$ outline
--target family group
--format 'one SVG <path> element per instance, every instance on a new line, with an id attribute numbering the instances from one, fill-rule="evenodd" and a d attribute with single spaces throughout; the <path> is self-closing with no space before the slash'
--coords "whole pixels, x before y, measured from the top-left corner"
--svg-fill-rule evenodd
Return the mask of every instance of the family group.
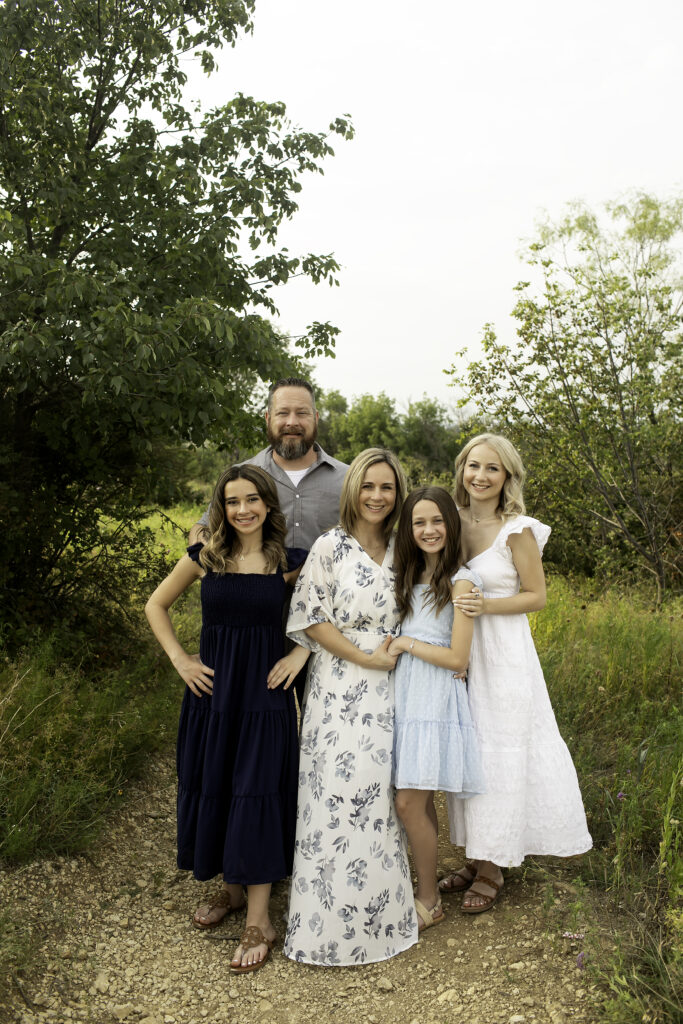
<path id="1" fill-rule="evenodd" d="M 188 552 L 153 593 L 145 609 L 153 631 L 186 685 L 177 738 L 178 866 L 203 881 L 221 875 L 222 888 L 192 915 L 196 928 L 211 928 L 246 907 L 246 927 L 229 966 L 237 974 L 263 968 L 278 937 L 268 912 L 272 883 L 292 877 L 284 952 L 292 960 L 325 966 L 370 963 L 393 957 L 416 943 L 420 932 L 445 920 L 442 895 L 461 893 L 464 914 L 487 912 L 503 888 L 502 868 L 520 865 L 527 855 L 576 856 L 591 847 L 575 769 L 555 720 L 525 614 L 545 606 L 545 584 L 541 556 L 551 529 L 524 513 L 522 459 L 507 439 L 486 433 L 473 438 L 455 460 L 455 495 L 435 485 L 408 491 L 400 462 L 388 449 L 368 448 L 347 466 L 326 454 L 316 442 L 318 417 L 313 390 L 306 380 L 291 377 L 272 385 L 266 415 L 269 447 L 220 475 L 207 513 L 191 532 Z M 175 635 L 168 609 L 197 578 L 201 580 L 202 625 L 199 654 L 187 654 Z M 436 790 L 447 794 L 451 842 L 465 851 L 464 867 L 438 880 Z M 411 850 L 415 889 L 405 841 Z"/>

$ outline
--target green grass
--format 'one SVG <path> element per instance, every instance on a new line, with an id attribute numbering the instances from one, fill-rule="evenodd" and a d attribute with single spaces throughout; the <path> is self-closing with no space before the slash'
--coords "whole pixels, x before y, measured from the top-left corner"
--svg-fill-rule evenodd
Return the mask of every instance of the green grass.
<path id="1" fill-rule="evenodd" d="M 593 934 L 593 967 L 606 993 L 603 1006 L 604 1019 L 615 1024 L 657 1024 L 678 1019 L 676 992 L 683 986 L 682 931 L 679 906 L 683 877 L 680 854 L 680 800 L 683 781 L 683 718 L 679 704 L 683 640 L 680 600 L 655 611 L 636 594 L 607 591 L 598 595 L 571 586 L 561 578 L 550 579 L 548 608 L 532 618 L 532 629 L 558 722 L 574 758 L 595 849 L 575 864 L 578 883 L 603 894 L 602 904 L 615 924 L 606 934 Z"/>

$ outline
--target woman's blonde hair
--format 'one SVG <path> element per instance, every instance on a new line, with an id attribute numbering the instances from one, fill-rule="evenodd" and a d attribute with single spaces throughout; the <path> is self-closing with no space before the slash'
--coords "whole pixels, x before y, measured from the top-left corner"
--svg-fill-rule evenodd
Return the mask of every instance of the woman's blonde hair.
<path id="1" fill-rule="evenodd" d="M 476 436 L 469 441 L 455 459 L 455 479 L 454 498 L 459 509 L 469 507 L 470 499 L 463 483 L 463 477 L 465 465 L 473 448 L 478 445 L 485 444 L 491 447 L 497 454 L 506 472 L 506 479 L 501 492 L 497 511 L 503 519 L 512 518 L 526 513 L 523 495 L 523 486 L 526 474 L 520 455 L 512 443 L 502 436 L 488 433 L 484 433 Z"/>
<path id="2" fill-rule="evenodd" d="M 385 463 L 393 470 L 396 482 L 396 501 L 394 507 L 383 523 L 383 540 L 388 541 L 400 513 L 407 490 L 406 478 L 399 461 L 394 453 L 386 449 L 374 447 L 363 451 L 352 461 L 343 483 L 340 501 L 340 521 L 342 528 L 350 535 L 359 517 L 360 495 L 366 473 L 373 465 Z"/>
<path id="3" fill-rule="evenodd" d="M 268 508 L 268 512 L 262 528 L 262 548 L 266 563 L 266 572 L 272 573 L 279 567 L 286 571 L 287 559 L 285 546 L 286 520 L 280 509 L 277 491 L 273 480 L 263 469 L 249 464 L 231 466 L 219 478 L 215 487 L 209 508 L 209 524 L 204 529 L 204 535 L 209 536 L 199 555 L 200 564 L 205 568 L 219 574 L 234 572 L 237 568 L 235 559 L 242 548 L 237 533 L 228 522 L 225 510 L 225 486 L 232 481 L 243 478 L 253 484 L 257 492 Z"/>

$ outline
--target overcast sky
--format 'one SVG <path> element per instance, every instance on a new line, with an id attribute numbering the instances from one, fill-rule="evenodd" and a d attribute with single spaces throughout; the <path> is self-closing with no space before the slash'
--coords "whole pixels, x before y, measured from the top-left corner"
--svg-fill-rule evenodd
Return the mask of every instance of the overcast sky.
<path id="1" fill-rule="evenodd" d="M 206 82 L 193 73 L 189 92 L 208 106 L 224 102 L 238 91 L 266 100 L 283 100 L 293 123 L 308 130 L 323 130 L 335 116 L 350 113 L 357 133 L 353 142 L 335 141 L 336 156 L 325 161 L 325 175 L 305 178 L 299 213 L 279 236 L 292 252 L 334 252 L 343 269 L 339 289 L 294 280 L 279 292 L 280 328 L 296 336 L 313 320 L 330 320 L 341 329 L 334 360 L 321 360 L 316 369 L 318 383 L 348 396 L 384 390 L 402 406 L 426 393 L 452 403 L 454 395 L 443 372 L 461 347 L 477 355 L 483 324 L 492 320 L 501 337 L 511 337 L 515 283 L 526 276 L 519 255 L 543 212 L 559 219 L 568 200 L 583 199 L 596 206 L 636 188 L 667 196 L 683 188 L 683 134 L 681 130 L 683 9 L 681 0 L 582 0 L 494 0 L 480 4 L 441 0 L 419 4 L 402 0 L 257 0 L 254 32 L 220 54 L 220 70 Z"/>

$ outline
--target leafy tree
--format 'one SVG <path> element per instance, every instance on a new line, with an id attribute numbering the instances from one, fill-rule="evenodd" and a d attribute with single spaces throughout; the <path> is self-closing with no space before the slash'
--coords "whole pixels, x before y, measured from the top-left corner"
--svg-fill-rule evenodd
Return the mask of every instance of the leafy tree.
<path id="1" fill-rule="evenodd" d="M 509 424 L 510 430 L 524 438 L 534 477 L 548 475 L 557 505 L 584 541 L 599 550 L 598 565 L 615 561 L 644 569 L 654 578 L 659 595 L 680 580 L 681 473 L 675 457 L 681 446 L 682 412 L 681 314 L 683 303 L 677 247 L 683 228 L 683 199 L 664 202 L 647 195 L 639 195 L 606 208 L 617 229 L 603 229 L 597 217 L 583 205 L 573 206 L 561 224 L 545 224 L 527 259 L 541 279 L 541 294 L 535 295 L 528 281 L 517 286 L 520 296 L 513 313 L 518 322 L 518 340 L 513 346 L 499 342 L 490 324 L 484 333 L 484 360 L 471 364 L 465 374 L 455 367 L 450 370 L 454 381 L 464 386 L 467 397 L 497 421 Z"/>
<path id="2" fill-rule="evenodd" d="M 302 174 L 321 171 L 321 161 L 331 153 L 330 134 L 351 137 L 350 123 L 340 117 L 323 134 L 291 129 L 282 103 L 266 103 L 241 95 L 203 114 L 182 104 L 183 62 L 195 55 L 207 73 L 215 68 L 215 50 L 249 29 L 253 0 L 21 0 L 8 0 L 0 9 L 0 382 L 2 394 L 1 488 L 4 613 L 32 619 L 53 614 L 70 594 L 100 600 L 108 588 L 131 585 L 110 557 L 120 544 L 136 543 L 129 526 L 158 485 L 164 462 L 154 454 L 166 446 L 212 439 L 224 445 L 255 439 L 256 405 L 264 382 L 291 371 L 297 360 L 267 318 L 275 311 L 273 289 L 299 273 L 335 284 L 336 263 L 331 256 L 294 256 L 276 246 L 279 225 L 296 212 Z M 329 352 L 336 331 L 328 324 L 313 323 L 300 343 L 304 356 Z M 40 580 L 40 598 L 32 604 L 29 593 Z"/>

